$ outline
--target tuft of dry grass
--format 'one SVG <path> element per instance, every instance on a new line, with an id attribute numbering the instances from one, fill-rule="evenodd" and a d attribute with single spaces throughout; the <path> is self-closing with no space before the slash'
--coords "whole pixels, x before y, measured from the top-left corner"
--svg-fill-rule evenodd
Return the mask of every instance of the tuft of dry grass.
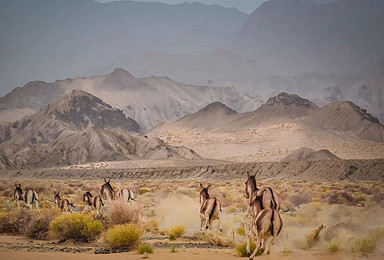
<path id="1" fill-rule="evenodd" d="M 109 211 L 108 214 L 108 221 L 111 226 L 116 225 L 122 224 L 133 223 L 137 224 L 139 222 L 141 215 L 141 208 L 138 206 L 131 203 L 129 203 L 121 201 L 112 201 L 110 205 Z"/>
<path id="2" fill-rule="evenodd" d="M 175 240 L 179 237 L 180 237 L 185 234 L 186 230 L 186 228 L 182 225 L 178 225 L 174 226 L 169 230 L 168 235 L 170 240 Z"/>

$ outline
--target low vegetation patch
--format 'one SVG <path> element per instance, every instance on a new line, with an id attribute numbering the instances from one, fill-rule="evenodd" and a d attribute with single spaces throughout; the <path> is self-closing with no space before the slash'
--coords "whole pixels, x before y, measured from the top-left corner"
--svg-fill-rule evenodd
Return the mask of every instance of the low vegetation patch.
<path id="1" fill-rule="evenodd" d="M 63 214 L 54 219 L 50 224 L 50 233 L 53 238 L 59 239 L 63 241 L 70 239 L 77 241 L 81 241 L 88 242 L 96 239 L 101 233 L 103 229 L 103 225 L 101 221 L 94 219 L 91 215 L 79 213 L 75 213 L 71 214 Z"/>
<path id="2" fill-rule="evenodd" d="M 334 253 L 338 251 L 339 250 L 339 246 L 333 241 L 332 241 L 329 246 L 328 248 L 329 252 Z"/>
<path id="3" fill-rule="evenodd" d="M 249 254 L 248 253 L 246 247 L 247 247 L 247 243 L 243 243 L 243 244 L 237 246 L 236 248 L 237 254 L 241 257 L 247 257 L 251 255 Z M 251 253 L 256 249 L 256 245 L 251 239 L 250 244 L 250 253 Z"/>
<path id="4" fill-rule="evenodd" d="M 172 227 L 169 231 L 168 235 L 170 240 L 175 240 L 179 237 L 180 237 L 185 234 L 186 230 L 184 226 L 180 225 L 179 225 Z"/>
<path id="5" fill-rule="evenodd" d="M 139 245 L 137 250 L 138 252 L 138 253 L 142 254 L 147 253 L 151 254 L 153 253 L 153 249 L 151 245 L 147 244 L 142 244 L 144 245 Z"/>
<path id="6" fill-rule="evenodd" d="M 372 253 L 375 249 L 377 245 L 377 240 L 376 238 L 372 236 L 368 236 L 357 240 L 355 242 L 353 245 L 353 251 L 355 252 L 368 253 Z"/>
<path id="7" fill-rule="evenodd" d="M 139 206 L 129 203 L 121 201 L 112 201 L 110 207 L 108 214 L 108 221 L 111 226 L 116 225 L 122 224 L 133 223 L 137 224 L 139 222 L 141 215 L 141 209 Z"/>
<path id="8" fill-rule="evenodd" d="M 105 238 L 108 245 L 113 248 L 127 248 L 131 249 L 137 246 L 143 233 L 142 229 L 140 228 L 135 224 L 131 223 L 132 224 L 116 225 L 108 230 Z"/>

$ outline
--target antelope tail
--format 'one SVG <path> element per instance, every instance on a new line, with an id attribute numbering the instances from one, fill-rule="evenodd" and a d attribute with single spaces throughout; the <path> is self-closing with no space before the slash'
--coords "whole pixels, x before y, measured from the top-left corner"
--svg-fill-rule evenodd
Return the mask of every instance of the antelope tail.
<path id="1" fill-rule="evenodd" d="M 33 196 L 34 194 L 32 201 L 32 203 L 34 199 L 35 200 L 39 202 L 41 201 L 38 199 L 38 195 L 37 195 L 36 191 L 32 190 L 33 192 Z"/>
<path id="2" fill-rule="evenodd" d="M 271 235 L 274 236 L 274 219 L 275 211 L 276 210 L 272 209 L 271 224 L 271 229 L 270 227 L 271 231 Z"/>
<path id="3" fill-rule="evenodd" d="M 217 200 L 218 199 L 214 198 L 214 203 L 211 211 L 209 215 L 209 220 L 210 222 L 212 218 L 217 205 Z"/>
<path id="4" fill-rule="evenodd" d="M 268 187 L 270 191 L 272 197 L 271 204 L 271 208 L 273 209 L 277 209 L 277 204 L 273 194 L 273 190 L 269 187 Z"/>

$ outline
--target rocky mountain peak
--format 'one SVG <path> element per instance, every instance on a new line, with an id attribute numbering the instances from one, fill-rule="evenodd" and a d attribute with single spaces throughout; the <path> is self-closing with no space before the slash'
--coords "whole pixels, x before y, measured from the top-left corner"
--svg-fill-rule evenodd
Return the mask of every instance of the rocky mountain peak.
<path id="1" fill-rule="evenodd" d="M 267 107 L 289 106 L 296 106 L 310 108 L 317 108 L 317 106 L 307 99 L 302 98 L 299 96 L 294 94 L 290 94 L 283 92 L 282 92 L 275 96 L 270 98 L 262 107 L 266 108 Z"/>

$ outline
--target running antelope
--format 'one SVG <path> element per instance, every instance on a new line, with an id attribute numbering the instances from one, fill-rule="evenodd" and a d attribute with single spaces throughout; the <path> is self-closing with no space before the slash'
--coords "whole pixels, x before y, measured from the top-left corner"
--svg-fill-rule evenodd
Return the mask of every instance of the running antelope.
<path id="1" fill-rule="evenodd" d="M 214 197 L 215 198 L 211 198 L 208 192 L 208 191 L 211 186 L 212 185 L 209 185 L 205 188 L 200 182 L 200 189 L 201 187 L 200 196 L 200 205 L 201 203 L 200 211 L 201 225 L 200 230 L 208 229 L 208 226 L 211 230 L 212 228 L 212 221 L 217 219 L 219 222 L 219 229 L 221 232 L 223 231 L 222 224 L 220 220 L 222 212 L 221 205 L 220 201 Z"/>
<path id="2" fill-rule="evenodd" d="M 40 212 L 38 204 L 39 201 L 37 193 L 32 189 L 27 190 L 25 193 L 23 193 L 21 188 L 21 184 L 15 184 L 14 197 L 17 201 L 17 205 L 19 210 L 20 210 L 20 202 L 23 201 L 32 211 L 32 203 L 35 203 L 35 207 L 37 208 L 38 212 Z"/>
<path id="3" fill-rule="evenodd" d="M 55 194 L 54 198 L 54 202 L 58 209 L 63 210 L 66 212 L 70 211 L 71 213 L 71 209 L 75 207 L 72 203 L 70 203 L 68 199 L 66 199 L 62 200 L 60 196 L 60 191 L 62 190 L 59 190 L 57 194 Z"/>
<path id="4" fill-rule="evenodd" d="M 101 206 L 104 206 L 103 199 L 102 201 L 101 195 L 98 195 L 94 197 L 93 196 L 90 192 L 87 192 L 83 194 L 83 200 L 86 204 L 86 206 L 85 210 L 88 211 L 90 206 L 95 208 L 97 213 L 97 216 L 99 216 L 99 211 L 101 208 Z"/>
<path id="5" fill-rule="evenodd" d="M 255 257 L 259 250 L 261 250 L 261 254 L 267 249 L 267 254 L 269 255 L 271 249 L 275 241 L 276 237 L 280 234 L 283 224 L 282 220 L 277 210 L 269 208 L 265 208 L 257 216 L 253 218 L 250 231 L 247 235 L 247 253 L 250 254 L 250 237 L 257 239 L 257 244 L 255 249 L 249 258 L 251 260 Z M 269 244 L 268 249 L 267 244 Z"/>
<path id="6" fill-rule="evenodd" d="M 135 200 L 134 195 L 131 189 L 125 188 L 120 189 L 119 191 L 115 191 L 112 187 L 110 183 L 111 179 L 110 179 L 107 181 L 104 177 L 104 183 L 101 188 L 100 194 L 103 195 L 105 194 L 109 203 L 112 201 L 110 200 L 114 200 L 118 199 L 127 202 L 130 200 Z"/>
<path id="7" fill-rule="evenodd" d="M 279 211 L 280 207 L 280 203 L 279 198 L 276 192 L 272 188 L 268 187 L 258 189 L 256 185 L 256 180 L 255 175 L 251 175 L 247 171 L 248 178 L 245 184 L 245 196 L 248 200 L 247 214 L 251 214 L 254 219 L 262 209 L 271 208 Z"/>

